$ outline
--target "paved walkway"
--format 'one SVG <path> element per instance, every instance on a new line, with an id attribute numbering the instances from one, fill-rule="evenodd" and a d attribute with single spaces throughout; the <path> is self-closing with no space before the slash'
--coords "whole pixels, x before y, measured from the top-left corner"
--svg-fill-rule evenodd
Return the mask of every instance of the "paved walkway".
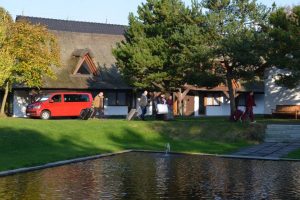
<path id="1" fill-rule="evenodd" d="M 290 142 L 286 143 L 278 142 L 267 142 L 247 148 L 241 150 L 230 155 L 237 156 L 255 157 L 270 158 L 280 158 L 287 155 L 288 153 L 297 149 L 300 149 L 300 142 Z"/>

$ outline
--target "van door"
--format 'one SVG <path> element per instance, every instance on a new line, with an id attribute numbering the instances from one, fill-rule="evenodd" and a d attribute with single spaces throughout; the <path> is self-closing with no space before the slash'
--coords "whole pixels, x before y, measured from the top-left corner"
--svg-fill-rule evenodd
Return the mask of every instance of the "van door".
<path id="1" fill-rule="evenodd" d="M 81 111 L 86 108 L 92 107 L 91 106 L 91 100 L 88 94 L 64 94 L 64 106 L 66 110 L 65 111 L 65 116 L 79 116 Z"/>
<path id="2" fill-rule="evenodd" d="M 64 116 L 60 114 L 63 112 L 64 108 L 62 100 L 62 95 L 60 94 L 56 94 L 54 95 L 53 96 L 49 98 L 48 102 L 48 106 L 47 106 L 51 113 L 51 116 Z"/>

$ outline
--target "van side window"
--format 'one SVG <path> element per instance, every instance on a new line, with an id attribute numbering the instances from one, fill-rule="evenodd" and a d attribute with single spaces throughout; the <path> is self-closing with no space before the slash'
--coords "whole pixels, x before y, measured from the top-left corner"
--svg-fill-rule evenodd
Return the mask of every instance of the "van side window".
<path id="1" fill-rule="evenodd" d="M 65 94 L 64 97 L 64 101 L 67 102 L 89 102 L 89 96 L 85 94 Z"/>
<path id="2" fill-rule="evenodd" d="M 54 95 L 52 98 L 53 101 L 56 102 L 61 102 L 61 95 Z"/>

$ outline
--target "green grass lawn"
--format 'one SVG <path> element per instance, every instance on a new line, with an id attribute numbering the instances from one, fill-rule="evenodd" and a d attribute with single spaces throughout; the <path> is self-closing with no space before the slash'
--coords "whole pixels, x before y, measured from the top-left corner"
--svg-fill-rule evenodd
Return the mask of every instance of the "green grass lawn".
<path id="1" fill-rule="evenodd" d="M 170 143 L 172 152 L 194 152 L 203 153 L 222 154 L 234 151 L 242 147 L 256 143 L 257 138 L 261 136 L 264 130 L 264 123 L 249 124 L 235 123 L 230 122 L 224 117 L 218 117 L 220 118 L 178 119 L 169 122 L 152 120 L 146 121 L 127 121 L 120 119 L 88 120 L 87 121 L 62 119 L 58 120 L 23 119 L 13 118 L 0 118 L 0 171 L 28 166 L 32 166 L 46 163 L 61 160 L 97 154 L 107 152 L 117 152 L 122 150 L 131 149 L 154 150 L 164 151 L 166 143 Z"/>

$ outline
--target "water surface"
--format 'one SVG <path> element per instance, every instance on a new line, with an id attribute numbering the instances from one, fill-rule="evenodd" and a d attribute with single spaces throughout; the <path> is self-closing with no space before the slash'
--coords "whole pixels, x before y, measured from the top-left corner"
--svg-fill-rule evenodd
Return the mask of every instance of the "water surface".
<path id="1" fill-rule="evenodd" d="M 300 162 L 247 160 L 222 158 L 207 156 L 185 155 L 167 155 L 155 153 L 142 153 L 132 152 L 129 153 L 52 168 L 0 178 L 0 199 L 113 199 L 208 199 L 300 199 Z"/>

